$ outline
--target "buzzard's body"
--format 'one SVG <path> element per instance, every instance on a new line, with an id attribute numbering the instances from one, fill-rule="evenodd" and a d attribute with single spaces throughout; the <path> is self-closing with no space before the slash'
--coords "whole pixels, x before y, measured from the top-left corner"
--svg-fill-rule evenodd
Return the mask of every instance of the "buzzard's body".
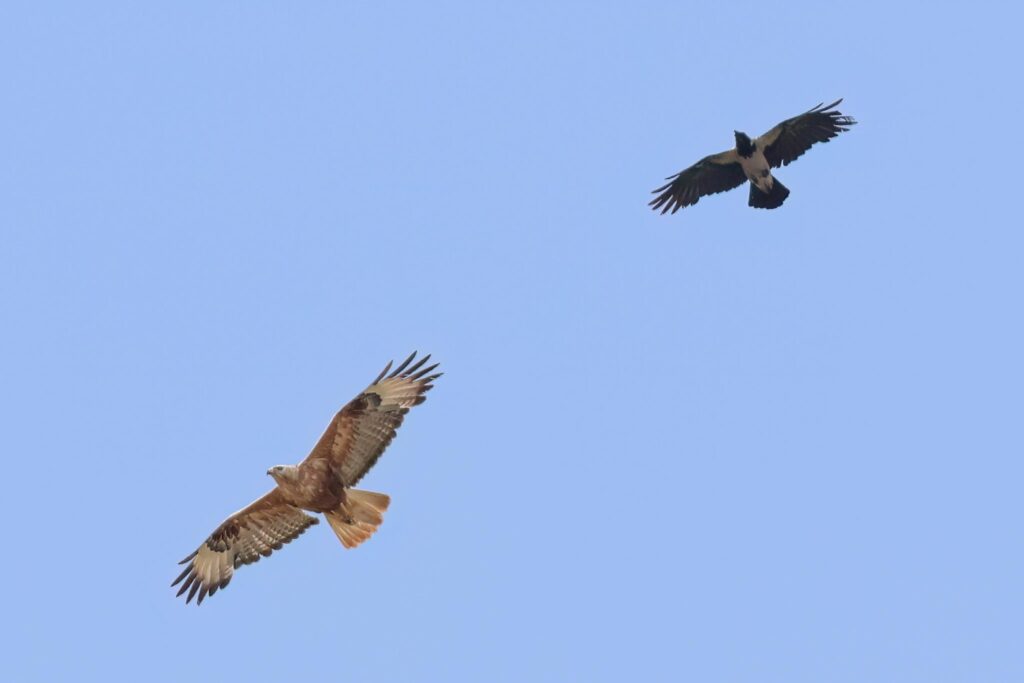
<path id="1" fill-rule="evenodd" d="M 743 132 L 734 131 L 736 145 L 734 149 L 705 157 L 692 166 L 669 178 L 670 182 L 653 191 L 659 195 L 649 203 L 655 211 L 660 209 L 662 214 L 695 204 L 701 197 L 733 189 L 750 181 L 749 207 L 771 209 L 781 206 L 791 192 L 771 174 L 771 169 L 787 165 L 802 155 L 816 142 L 826 142 L 856 123 L 851 117 L 843 115 L 834 108 L 843 100 L 838 100 L 828 106 L 819 105 L 805 113 L 782 122 L 760 137 L 753 140 Z"/>
<path id="2" fill-rule="evenodd" d="M 278 483 L 273 490 L 225 520 L 198 549 L 180 563 L 188 565 L 171 586 L 184 581 L 177 595 L 188 592 L 186 603 L 198 594 L 198 605 L 206 597 L 227 586 L 237 568 L 269 555 L 320 521 L 304 512 L 322 513 L 345 548 L 355 547 L 370 537 L 382 522 L 391 499 L 386 495 L 352 488 L 373 465 L 393 439 L 409 408 L 422 402 L 440 373 L 432 374 L 437 364 L 421 369 L 429 355 L 410 366 L 415 353 L 388 375 L 391 362 L 370 386 L 338 412 L 308 457 L 299 465 L 277 465 L 266 472 Z"/>
<path id="3" fill-rule="evenodd" d="M 332 474 L 326 460 L 319 460 L 309 463 L 303 463 L 294 470 L 294 479 L 287 478 L 279 474 L 275 477 L 278 482 L 278 487 L 282 500 L 296 507 L 315 512 L 327 513 L 340 507 L 345 503 L 345 488 Z"/>

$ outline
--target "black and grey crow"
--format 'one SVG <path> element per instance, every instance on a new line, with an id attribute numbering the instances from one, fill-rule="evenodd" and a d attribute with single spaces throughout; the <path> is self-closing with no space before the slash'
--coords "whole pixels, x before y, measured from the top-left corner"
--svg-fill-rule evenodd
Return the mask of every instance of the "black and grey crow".
<path id="1" fill-rule="evenodd" d="M 833 108 L 842 103 L 841 99 L 826 106 L 821 104 L 800 115 L 783 121 L 754 141 L 744 133 L 734 130 L 736 145 L 735 149 L 705 157 L 692 166 L 669 178 L 669 183 L 653 191 L 659 195 L 649 203 L 653 209 L 674 213 L 681 208 L 695 204 L 701 197 L 730 190 L 750 181 L 749 207 L 771 209 L 781 206 L 790 192 L 784 185 L 772 176 L 770 169 L 788 165 L 802 155 L 817 142 L 827 142 L 856 123 L 852 117 L 843 115 Z"/>

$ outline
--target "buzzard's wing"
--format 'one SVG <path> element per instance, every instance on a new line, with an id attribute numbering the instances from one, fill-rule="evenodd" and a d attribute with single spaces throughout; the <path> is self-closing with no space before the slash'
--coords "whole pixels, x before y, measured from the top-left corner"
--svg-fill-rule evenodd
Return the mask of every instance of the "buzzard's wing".
<path id="1" fill-rule="evenodd" d="M 189 591 L 185 602 L 190 602 L 198 591 L 198 605 L 204 598 L 227 586 L 236 568 L 258 561 L 261 557 L 265 557 L 300 535 L 310 526 L 318 523 L 318 519 L 306 514 L 298 508 L 284 502 L 278 490 L 274 489 L 245 508 L 233 514 L 218 527 L 198 549 L 182 561 L 187 567 L 171 585 L 184 581 L 177 595 Z"/>
<path id="2" fill-rule="evenodd" d="M 783 121 L 756 140 L 756 147 L 762 150 L 771 167 L 786 166 L 801 156 L 817 142 L 827 142 L 856 123 L 852 117 L 843 115 L 833 108 L 843 101 L 840 99 L 828 105 L 820 104 L 803 114 Z"/>
<path id="3" fill-rule="evenodd" d="M 425 400 L 424 394 L 432 388 L 431 382 L 441 376 L 441 372 L 433 374 L 437 364 L 422 368 L 431 356 L 427 355 L 411 366 L 415 352 L 392 372 L 390 361 L 373 383 L 338 412 L 304 463 L 319 459 L 326 460 L 340 483 L 347 487 L 354 486 L 374 464 L 391 442 L 410 407 L 420 404 Z"/>
<path id="4" fill-rule="evenodd" d="M 690 167 L 667 179 L 669 183 L 652 191 L 660 194 L 649 203 L 653 210 L 661 209 L 662 215 L 670 210 L 673 214 L 681 208 L 695 204 L 701 197 L 734 189 L 743 183 L 746 179 L 735 150 L 724 152 L 706 157 Z"/>

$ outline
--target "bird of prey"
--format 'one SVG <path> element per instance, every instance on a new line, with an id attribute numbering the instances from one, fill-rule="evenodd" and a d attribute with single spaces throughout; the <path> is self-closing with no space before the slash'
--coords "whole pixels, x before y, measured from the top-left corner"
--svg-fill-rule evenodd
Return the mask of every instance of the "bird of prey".
<path id="1" fill-rule="evenodd" d="M 299 465 L 277 465 L 266 471 L 278 484 L 273 490 L 227 518 L 199 547 L 179 564 L 188 564 L 171 586 L 183 581 L 178 596 L 188 591 L 186 604 L 198 594 L 197 604 L 201 604 L 204 598 L 227 586 L 238 567 L 258 561 L 297 537 L 320 520 L 302 511 L 322 513 L 344 547 L 352 548 L 367 540 L 377 529 L 390 502 L 387 495 L 352 488 L 375 463 L 393 439 L 409 408 L 422 403 L 432 384 L 443 373 L 434 373 L 437 363 L 424 368 L 429 355 L 412 364 L 415 352 L 389 374 L 390 362 L 371 384 L 337 413 L 309 455 Z"/>
<path id="2" fill-rule="evenodd" d="M 654 210 L 661 209 L 662 214 L 695 204 L 704 196 L 729 191 L 750 180 L 749 207 L 771 209 L 781 206 L 791 191 L 771 175 L 771 169 L 786 166 L 801 156 L 817 142 L 827 142 L 856 123 L 852 117 L 843 115 L 834 108 L 841 103 L 841 99 L 827 105 L 819 105 L 802 114 L 783 121 L 755 140 L 740 131 L 734 131 L 736 145 L 734 149 L 705 157 L 687 169 L 667 178 L 670 182 L 652 192 L 660 194 L 649 203 Z"/>

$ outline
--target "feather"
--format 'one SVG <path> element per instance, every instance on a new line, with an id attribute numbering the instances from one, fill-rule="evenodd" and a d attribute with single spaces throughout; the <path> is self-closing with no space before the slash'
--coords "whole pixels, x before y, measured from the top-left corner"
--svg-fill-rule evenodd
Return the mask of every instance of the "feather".
<path id="1" fill-rule="evenodd" d="M 735 150 L 725 152 L 705 157 L 690 167 L 668 178 L 669 182 L 651 192 L 659 195 L 648 203 L 656 211 L 660 209 L 662 215 L 670 211 L 674 214 L 680 209 L 697 203 L 701 197 L 734 189 L 747 181 Z"/>

